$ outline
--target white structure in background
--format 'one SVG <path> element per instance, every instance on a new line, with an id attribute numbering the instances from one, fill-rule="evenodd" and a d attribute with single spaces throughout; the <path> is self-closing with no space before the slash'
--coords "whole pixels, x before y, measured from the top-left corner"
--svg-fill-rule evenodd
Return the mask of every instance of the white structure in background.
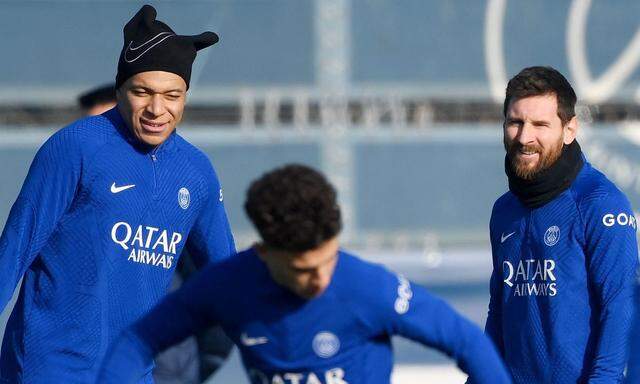
<path id="1" fill-rule="evenodd" d="M 623 86 L 625 82 L 633 73 L 640 62 L 640 29 L 639 27 L 628 45 L 615 61 L 599 77 L 594 79 L 591 72 L 587 57 L 586 35 L 587 23 L 591 0 L 573 0 L 567 17 L 566 40 L 566 52 L 571 76 L 578 96 L 583 102 L 596 104 L 606 101 Z M 492 95 L 495 101 L 499 103 L 503 101 L 506 84 L 508 79 L 505 62 L 505 54 L 503 46 L 504 26 L 504 20 L 507 4 L 507 0 L 489 0 L 486 7 L 484 36 L 485 58 L 486 69 Z M 640 103 L 640 88 L 635 92 L 635 100 Z"/>
<path id="2" fill-rule="evenodd" d="M 347 92 L 349 88 L 351 68 L 350 19 L 351 0 L 315 0 L 315 63 L 316 83 L 321 95 L 320 106 L 321 120 L 324 130 L 324 136 L 321 147 L 323 169 L 340 192 L 339 196 L 343 217 L 343 234 L 345 241 L 349 242 L 356 227 L 354 209 L 354 178 L 352 152 L 351 148 L 345 137 L 350 123 L 348 108 Z"/>

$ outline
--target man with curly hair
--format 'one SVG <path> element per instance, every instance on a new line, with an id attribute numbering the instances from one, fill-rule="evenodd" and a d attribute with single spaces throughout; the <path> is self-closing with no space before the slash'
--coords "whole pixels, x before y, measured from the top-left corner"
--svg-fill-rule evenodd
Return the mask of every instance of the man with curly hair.
<path id="1" fill-rule="evenodd" d="M 341 229 L 341 216 L 334 189 L 319 172 L 302 165 L 288 165 L 265 174 L 250 186 L 244 208 L 263 239 L 260 243 L 217 265 L 212 265 L 162 302 L 145 317 L 122 334 L 110 350 L 101 372 L 101 383 L 130 383 L 136 381 L 155 354 L 189 335 L 215 323 L 220 324 L 240 350 L 250 381 L 255 384 L 318 384 L 389 383 L 393 364 L 391 336 L 400 335 L 444 352 L 457 361 L 459 367 L 479 383 L 511 383 L 509 378 L 492 344 L 479 329 L 421 287 L 379 265 L 370 263 L 339 249 L 338 233 Z"/>

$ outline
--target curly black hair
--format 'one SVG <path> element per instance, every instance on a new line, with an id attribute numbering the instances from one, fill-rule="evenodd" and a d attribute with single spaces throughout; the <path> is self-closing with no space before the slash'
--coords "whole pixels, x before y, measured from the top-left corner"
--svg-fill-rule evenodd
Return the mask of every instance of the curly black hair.
<path id="1" fill-rule="evenodd" d="M 298 164 L 289 164 L 266 173 L 252 183 L 248 191 L 244 207 L 247 214 L 259 233 L 265 245 L 274 249 L 296 252 L 301 252 L 314 249 L 327 240 L 332 238 L 340 232 L 342 226 L 340 209 L 337 202 L 337 195 L 334 188 L 321 173 L 309 167 Z"/>

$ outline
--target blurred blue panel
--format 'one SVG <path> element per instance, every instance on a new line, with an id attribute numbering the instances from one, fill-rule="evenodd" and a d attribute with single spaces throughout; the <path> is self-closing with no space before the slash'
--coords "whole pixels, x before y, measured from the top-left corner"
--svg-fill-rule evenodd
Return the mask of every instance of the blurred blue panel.
<path id="1" fill-rule="evenodd" d="M 228 145 L 209 145 L 195 142 L 194 144 L 204 151 L 211 159 L 217 171 L 224 190 L 225 204 L 234 233 L 251 230 L 252 226 L 246 217 L 243 206 L 245 201 L 246 192 L 251 182 L 265 172 L 284 164 L 292 162 L 300 163 L 321 169 L 319 148 L 317 144 L 276 143 L 270 144 L 244 144 L 240 142 Z"/>
<path id="2" fill-rule="evenodd" d="M 463 142 L 434 142 L 379 144 L 360 144 L 355 149 L 356 168 L 357 220 L 360 229 L 382 231 L 413 230 L 456 231 L 486 231 L 493 203 L 506 189 L 506 177 L 503 171 L 504 150 L 501 143 Z"/>
<path id="3" fill-rule="evenodd" d="M 0 84 L 18 86 L 89 87 L 115 78 L 118 57 L 123 43 L 122 29 L 143 3 L 150 3 L 158 9 L 158 19 L 167 22 L 178 34 L 196 34 L 208 29 L 218 32 L 221 37 L 220 43 L 200 54 L 203 67 L 197 81 L 210 85 L 249 84 L 288 84 L 309 83 L 313 82 L 313 25 L 312 18 L 313 4 L 311 0 L 282 0 L 260 1 L 237 0 L 195 1 L 93 1 L 89 2 L 54 0 L 50 1 L 5 1 L 0 4 L 0 35 L 4 36 L 3 48 L 10 59 L 0 62 Z"/>
<path id="4" fill-rule="evenodd" d="M 407 0 L 400 2 L 377 0 L 352 0 L 352 70 L 354 82 L 407 82 L 420 81 L 425 82 L 458 83 L 468 81 L 486 83 L 483 59 L 483 47 L 482 40 L 485 2 L 478 1 L 420 0 Z"/>
<path id="5" fill-rule="evenodd" d="M 485 63 L 485 32 L 487 1 L 407 0 L 400 3 L 380 0 L 352 0 L 352 78 L 355 83 L 402 83 L 444 87 L 443 93 L 446 97 L 446 87 L 488 91 L 487 69 Z M 525 67 L 536 65 L 552 65 L 572 79 L 568 64 L 566 40 L 570 2 L 551 0 L 507 0 L 502 35 L 504 50 L 499 53 L 503 58 L 508 77 Z M 593 2 L 589 10 L 586 29 L 586 42 L 588 63 L 592 76 L 596 77 L 609 68 L 627 46 L 640 25 L 637 16 L 640 11 L 640 1 L 622 0 L 615 2 Z M 640 76 L 637 68 L 631 78 L 636 85 Z"/>

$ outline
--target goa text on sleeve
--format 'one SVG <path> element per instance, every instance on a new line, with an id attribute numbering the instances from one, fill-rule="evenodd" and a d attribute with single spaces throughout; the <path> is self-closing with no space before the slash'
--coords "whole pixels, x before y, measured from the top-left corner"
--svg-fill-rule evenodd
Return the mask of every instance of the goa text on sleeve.
<path id="1" fill-rule="evenodd" d="M 628 336 L 633 305 L 633 277 L 637 262 L 637 250 L 635 236 L 635 219 L 623 194 L 602 174 L 586 162 L 569 188 L 548 203 L 536 208 L 527 207 L 510 191 L 496 201 L 492 218 L 492 246 L 495 263 L 494 272 L 498 277 L 492 282 L 500 285 L 499 296 L 495 294 L 499 289 L 492 288 L 492 299 L 499 300 L 503 351 L 503 358 L 516 384 L 533 384 L 544 382 L 550 384 L 616 382 L 621 380 L 627 355 L 626 340 Z"/>
<path id="2" fill-rule="evenodd" d="M 617 189 L 593 194 L 589 198 L 584 200 L 581 206 L 585 228 L 588 277 L 596 302 L 598 327 L 595 342 L 595 349 L 588 383 L 608 383 L 612 381 L 621 381 L 628 354 L 628 340 L 633 319 L 635 274 L 637 267 L 637 247 L 635 218 L 627 199 Z"/>

